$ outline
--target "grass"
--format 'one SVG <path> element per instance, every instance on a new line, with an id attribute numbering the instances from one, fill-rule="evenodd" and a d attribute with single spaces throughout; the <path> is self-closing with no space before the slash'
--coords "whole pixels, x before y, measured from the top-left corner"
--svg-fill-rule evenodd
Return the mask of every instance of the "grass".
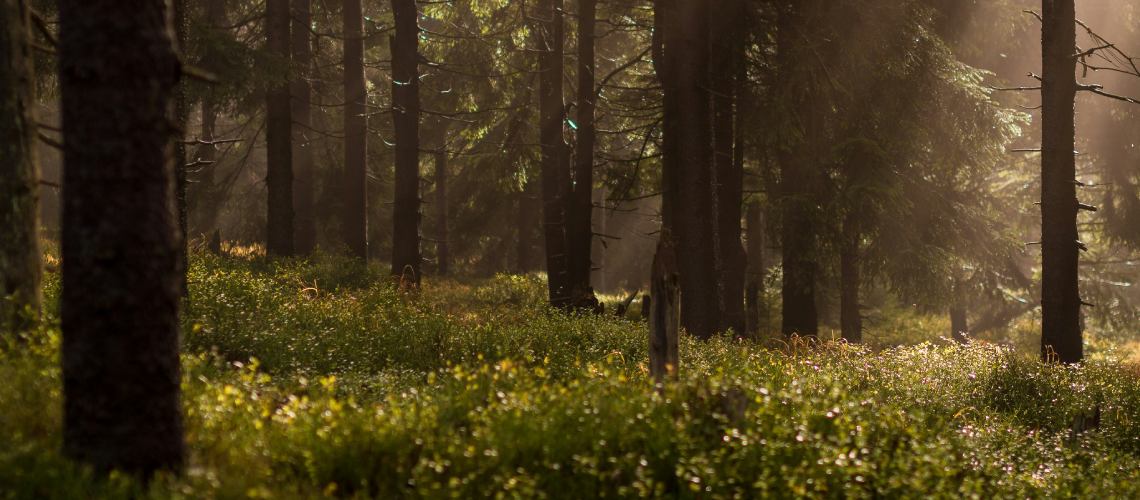
<path id="1" fill-rule="evenodd" d="M 466 283 L 429 281 L 417 297 L 396 293 L 380 271 L 326 256 L 287 264 L 196 256 L 191 276 L 193 302 L 185 314 L 184 397 L 190 464 L 185 474 L 141 485 L 124 476 L 101 480 L 59 456 L 60 399 L 59 332 L 50 322 L 22 344 L 0 349 L 0 498 L 261 498 L 626 497 L 730 498 L 735 497 L 1139 497 L 1140 493 L 1140 371 L 1107 357 L 1076 367 L 1047 366 L 994 345 L 923 344 L 874 351 L 840 344 L 775 350 L 725 339 L 682 342 L 682 371 L 677 381 L 656 388 L 647 375 L 644 324 L 612 317 L 566 316 L 545 308 L 541 279 L 516 275 Z M 48 300 L 56 298 L 58 285 L 49 279 Z M 1099 413 L 1099 426 L 1083 425 Z"/>

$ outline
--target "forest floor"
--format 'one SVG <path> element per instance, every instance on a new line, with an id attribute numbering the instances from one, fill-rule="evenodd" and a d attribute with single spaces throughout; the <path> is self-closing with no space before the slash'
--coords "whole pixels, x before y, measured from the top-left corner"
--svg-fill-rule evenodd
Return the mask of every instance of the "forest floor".
<path id="1" fill-rule="evenodd" d="M 1104 355 L 1079 367 L 1048 366 L 999 346 L 939 342 L 876 350 L 830 343 L 813 349 L 792 346 L 779 350 L 727 339 L 704 342 L 682 339 L 680 379 L 656 388 L 648 375 L 645 324 L 608 315 L 571 317 L 547 309 L 541 278 L 506 275 L 478 282 L 428 281 L 416 296 L 396 292 L 380 270 L 329 257 L 276 265 L 256 258 L 195 255 L 190 277 L 192 302 L 185 313 L 183 400 L 190 462 L 182 477 L 162 477 L 144 486 L 120 476 L 102 481 L 60 457 L 61 395 L 57 314 L 23 343 L 0 346 L 0 498 L 305 498 L 325 495 L 345 497 L 710 497 L 1043 497 L 1140 498 L 1140 369 Z M 47 303 L 58 301 L 58 278 L 48 275 Z"/>

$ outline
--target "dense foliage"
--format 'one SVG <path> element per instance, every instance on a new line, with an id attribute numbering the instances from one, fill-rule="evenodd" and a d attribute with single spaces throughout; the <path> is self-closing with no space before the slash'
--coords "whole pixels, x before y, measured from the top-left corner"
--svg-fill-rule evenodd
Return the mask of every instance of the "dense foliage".
<path id="1" fill-rule="evenodd" d="M 944 341 L 880 350 L 834 344 L 813 350 L 794 345 L 775 350 L 730 340 L 683 341 L 680 379 L 655 389 L 646 372 L 645 327 L 637 321 L 607 317 L 569 317 L 545 306 L 541 279 L 505 275 L 479 282 L 428 282 L 418 298 L 403 297 L 383 282 L 381 270 L 356 267 L 332 256 L 275 265 L 256 258 L 196 257 L 191 274 L 192 304 L 185 315 L 184 402 L 191 456 L 187 473 L 178 479 L 161 476 L 146 487 L 119 475 L 102 481 L 58 455 L 61 399 L 58 328 L 52 322 L 0 352 L 0 498 L 148 497 L 562 497 L 629 496 L 734 497 L 756 496 L 941 497 L 1131 497 L 1140 493 L 1140 379 L 1135 368 L 1105 353 L 1079 367 L 1053 366 L 983 342 L 960 347 Z M 48 304 L 58 297 L 58 282 L 49 277 Z"/>

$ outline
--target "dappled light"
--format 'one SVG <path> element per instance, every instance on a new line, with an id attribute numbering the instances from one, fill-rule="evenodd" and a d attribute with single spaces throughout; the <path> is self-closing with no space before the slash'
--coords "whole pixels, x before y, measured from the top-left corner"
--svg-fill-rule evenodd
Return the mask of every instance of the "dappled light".
<path id="1" fill-rule="evenodd" d="M 1140 7 L 1128 0 L 142 0 L 0 0 L 0 498 L 940 498 L 1140 498 Z"/>

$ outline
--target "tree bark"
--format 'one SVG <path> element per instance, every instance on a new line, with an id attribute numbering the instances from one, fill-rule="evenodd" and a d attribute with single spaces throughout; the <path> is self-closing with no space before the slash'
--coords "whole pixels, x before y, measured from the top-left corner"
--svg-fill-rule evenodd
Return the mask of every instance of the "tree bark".
<path id="1" fill-rule="evenodd" d="M 595 87 L 595 52 L 596 0 L 578 0 L 578 50 L 577 73 L 578 80 L 577 121 L 577 137 L 574 166 L 566 212 L 566 232 L 568 263 L 568 285 L 574 307 L 591 307 L 597 303 L 591 284 L 593 230 L 592 226 L 594 149 L 596 136 L 595 113 L 596 92 Z"/>
<path id="2" fill-rule="evenodd" d="M 436 244 L 437 260 L 437 271 L 439 275 L 444 276 L 448 275 L 450 270 L 449 232 L 449 213 L 447 193 L 448 175 L 448 154 L 446 150 L 446 141 L 442 141 L 441 148 L 435 152 L 435 170 L 434 174 L 435 190 L 437 240 Z"/>
<path id="3" fill-rule="evenodd" d="M 681 134 L 680 126 L 683 121 L 677 106 L 677 93 L 673 76 L 673 52 L 666 50 L 666 32 L 671 29 L 674 23 L 672 19 L 675 0 L 654 0 L 654 27 L 652 31 L 652 56 L 655 72 L 663 90 L 662 95 L 663 114 L 661 143 L 662 155 L 661 190 L 662 194 L 661 215 L 661 231 L 672 230 L 675 226 L 675 209 L 678 186 L 678 171 L 680 163 L 677 153 L 677 142 Z"/>
<path id="4" fill-rule="evenodd" d="M 840 315 L 841 337 L 848 342 L 856 344 L 862 342 L 862 317 L 860 309 L 861 272 L 860 265 L 860 238 L 855 220 L 858 214 L 849 214 L 844 222 L 842 240 L 840 244 L 840 275 L 841 294 Z"/>
<path id="5" fill-rule="evenodd" d="M 797 335 L 812 338 L 818 335 L 818 315 L 815 300 L 815 276 L 817 268 L 815 202 L 817 181 L 811 148 L 816 146 L 810 138 L 815 132 L 816 109 L 807 93 L 793 77 L 797 64 L 802 64 L 802 58 L 797 56 L 797 45 L 804 42 L 797 35 L 802 19 L 796 4 L 783 5 L 778 15 L 777 38 L 778 96 L 789 101 L 787 107 L 802 118 L 782 128 L 778 156 L 780 175 L 781 236 L 783 277 L 782 290 L 782 332 L 787 336 Z M 791 132 L 788 127 L 800 127 L 800 133 Z"/>
<path id="6" fill-rule="evenodd" d="M 38 201 L 39 165 L 36 153 L 37 123 L 35 112 L 35 82 L 30 29 L 30 8 L 25 0 L 0 0 L 0 159 L 0 199 L 6 200 L 0 204 L 0 333 L 16 332 L 31 326 L 40 315 L 42 263 L 39 241 L 39 212 Z"/>
<path id="7" fill-rule="evenodd" d="M 420 227 L 421 213 L 419 162 L 419 120 L 420 114 L 418 64 L 418 37 L 417 10 L 415 0 L 391 0 L 395 21 L 395 34 L 392 38 L 393 98 L 392 112 L 395 134 L 395 190 L 393 220 L 393 242 L 392 275 L 400 278 L 402 283 L 415 287 L 419 287 L 421 276 Z"/>
<path id="8" fill-rule="evenodd" d="M 1043 359 L 1074 363 L 1083 359 L 1083 342 L 1080 321 L 1081 298 L 1079 294 L 1078 271 L 1079 260 L 1077 220 L 1078 204 L 1076 194 L 1074 146 L 1075 136 L 1074 103 L 1076 90 L 1074 53 L 1076 45 L 1075 14 L 1074 0 L 1043 0 L 1042 44 L 1043 60 L 1042 87 L 1042 192 L 1041 196 L 1042 228 L 1042 353 Z"/>
<path id="9" fill-rule="evenodd" d="M 297 253 L 303 255 L 312 254 L 316 244 L 316 226 L 314 202 L 314 189 L 315 169 L 312 137 L 312 86 L 310 82 L 312 75 L 312 50 L 311 27 L 312 19 L 311 0 L 292 0 L 291 52 L 293 73 L 290 85 L 292 98 L 292 156 L 295 175 L 293 185 L 293 200 L 295 211 L 295 224 L 294 245 Z"/>
<path id="10" fill-rule="evenodd" d="M 179 238 L 181 242 L 179 257 L 180 294 L 184 297 L 189 297 L 189 285 L 187 279 L 187 271 L 189 266 L 188 231 L 188 208 L 187 193 L 188 179 L 186 134 L 189 110 L 186 82 L 180 80 L 175 90 L 175 110 L 174 117 L 177 135 L 174 156 L 176 179 L 176 201 L 178 220 Z M 189 20 L 186 8 L 186 0 L 173 0 L 173 8 L 174 30 L 176 38 L 176 50 L 185 58 Z"/>
<path id="11" fill-rule="evenodd" d="M 272 256 L 287 257 L 294 255 L 292 141 L 292 123 L 288 65 L 290 60 L 290 9 L 289 0 L 266 0 L 266 27 L 268 51 L 275 56 L 278 65 L 271 74 L 272 80 L 267 92 L 266 133 L 267 163 L 267 253 Z"/>
<path id="12" fill-rule="evenodd" d="M 168 5 L 166 1 L 94 2 L 87 0 L 60 0 L 59 66 L 64 144 L 62 271 L 62 352 L 64 403 L 64 452 L 103 471 L 118 469 L 146 476 L 159 469 L 180 469 L 184 460 L 180 399 L 179 346 L 179 240 L 173 151 L 176 132 L 171 119 L 181 67 L 175 49 Z"/>
<path id="13" fill-rule="evenodd" d="M 345 0 L 342 7 L 344 39 L 343 64 L 344 70 L 344 91 L 346 104 L 344 114 L 345 141 L 344 146 L 345 155 L 344 176 L 342 182 L 343 195 L 342 235 L 351 255 L 361 259 L 368 259 L 367 223 L 366 144 L 367 140 L 366 93 L 363 60 L 363 18 L 361 0 Z"/>
<path id="14" fill-rule="evenodd" d="M 563 0 L 539 0 L 536 13 L 536 39 L 538 43 L 540 129 L 543 220 L 546 265 L 550 303 L 556 307 L 567 308 L 573 301 L 570 279 L 570 264 L 568 254 L 566 212 L 567 199 L 570 194 L 570 175 L 569 160 L 563 134 L 563 123 L 565 112 L 563 99 L 564 39 Z"/>
<path id="15" fill-rule="evenodd" d="M 967 335 L 969 331 L 967 316 L 967 311 L 964 305 L 957 303 L 952 305 L 949 312 L 951 324 L 951 338 L 958 342 L 963 344 L 967 342 Z"/>
<path id="16" fill-rule="evenodd" d="M 744 26 L 745 9 L 742 0 L 718 0 L 714 13 L 711 43 L 710 83 L 712 90 L 713 110 L 714 160 L 717 182 L 717 212 L 719 240 L 717 249 L 718 279 L 722 314 L 720 328 L 725 331 L 732 330 L 736 336 L 743 336 L 745 331 L 744 293 L 746 260 L 742 243 L 743 171 L 743 152 L 742 135 L 738 134 L 738 111 L 744 64 L 744 52 L 746 40 Z"/>
<path id="17" fill-rule="evenodd" d="M 709 18 L 711 7 L 704 2 L 666 1 L 671 7 L 665 16 L 664 48 L 668 69 L 664 91 L 668 100 L 671 93 L 675 100 L 666 104 L 665 120 L 674 123 L 665 125 L 666 133 L 676 134 L 666 147 L 666 153 L 674 156 L 665 159 L 667 174 L 673 177 L 672 230 L 677 242 L 676 249 L 682 295 L 682 324 L 690 334 L 703 339 L 711 338 L 720 328 L 721 297 L 717 259 L 719 243 L 718 234 L 717 185 L 712 132 L 713 120 L 709 62 Z"/>
<path id="18" fill-rule="evenodd" d="M 766 272 L 764 257 L 764 249 L 765 233 L 762 211 L 759 202 L 753 201 L 748 204 L 747 215 L 747 244 L 745 288 L 746 318 L 746 337 L 753 339 L 759 339 L 763 328 L 766 323 L 765 313 L 767 308 L 763 301 L 764 289 L 764 279 Z"/>

